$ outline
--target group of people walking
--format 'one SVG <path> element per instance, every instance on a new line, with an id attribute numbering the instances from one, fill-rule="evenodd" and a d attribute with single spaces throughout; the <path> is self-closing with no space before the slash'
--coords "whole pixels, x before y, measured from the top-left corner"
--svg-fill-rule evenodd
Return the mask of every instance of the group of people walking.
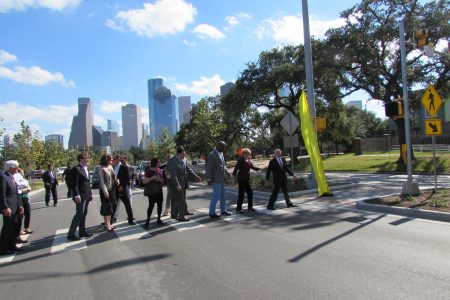
<path id="1" fill-rule="evenodd" d="M 19 163 L 13 159 L 5 162 L 4 168 L 5 172 L 0 175 L 0 211 L 3 215 L 3 225 L 0 236 L 0 255 L 7 255 L 24 250 L 16 245 L 26 242 L 20 237 L 23 234 L 31 234 L 33 231 L 29 228 L 30 220 L 30 211 L 31 213 L 28 194 L 31 190 L 30 185 L 23 175 L 23 170 L 19 169 Z M 22 232 L 22 221 L 24 219 L 24 229 Z"/>
<path id="2" fill-rule="evenodd" d="M 183 223 L 190 220 L 185 216 L 194 214 L 189 212 L 186 200 L 186 191 L 189 187 L 188 176 L 199 182 L 200 178 L 189 166 L 185 160 L 186 153 L 183 146 L 178 146 L 175 155 L 170 158 L 163 171 L 158 157 L 152 158 L 149 166 L 145 171 L 143 182 L 145 184 L 144 193 L 149 202 L 145 227 L 148 228 L 155 204 L 157 208 L 157 225 L 165 225 L 161 219 L 164 198 L 162 186 L 167 185 L 166 214 L 171 207 L 170 214 L 171 218 Z M 17 243 L 26 242 L 19 238 L 21 234 L 34 232 L 29 228 L 30 220 L 30 207 L 28 194 L 31 190 L 28 182 L 20 171 L 18 162 L 10 160 L 5 163 L 5 172 L 0 175 L 0 211 L 3 215 L 3 226 L 0 237 L 0 255 L 22 250 L 17 247 Z M 239 187 L 236 214 L 244 213 L 242 208 L 245 193 L 248 200 L 248 212 L 253 212 L 253 193 L 250 183 L 250 170 L 261 171 L 250 160 L 251 151 L 247 148 L 243 149 L 232 173 L 228 172 L 224 155 L 227 143 L 220 141 L 208 155 L 206 163 L 206 175 L 208 186 L 212 187 L 212 195 L 209 207 L 209 218 L 216 218 L 232 215 L 226 208 L 226 179 L 234 175 Z M 131 204 L 132 171 L 124 156 L 104 154 L 100 159 L 99 182 L 99 192 L 101 204 L 100 213 L 104 220 L 102 224 L 107 231 L 113 231 L 120 202 L 126 209 L 128 224 L 136 225 Z M 84 153 L 77 156 L 78 164 L 64 173 L 64 177 L 70 194 L 75 205 L 75 214 L 71 222 L 67 236 L 69 241 L 76 241 L 83 237 L 89 237 L 93 235 L 86 230 L 85 221 L 92 195 L 88 169 L 88 156 Z M 269 163 L 266 174 L 266 182 L 273 173 L 273 189 L 266 209 L 275 209 L 274 204 L 281 189 L 285 197 L 287 207 L 297 206 L 290 201 L 287 189 L 287 174 L 296 177 L 288 167 L 280 149 L 275 149 L 273 158 Z M 52 165 L 48 165 L 48 169 L 43 176 L 46 191 L 45 202 L 48 207 L 51 193 L 53 197 L 55 207 L 57 205 L 57 188 L 58 182 L 54 174 Z M 215 212 L 219 201 L 220 215 Z M 22 219 L 24 219 L 24 230 L 22 231 Z M 80 235 L 75 235 L 77 228 Z"/>

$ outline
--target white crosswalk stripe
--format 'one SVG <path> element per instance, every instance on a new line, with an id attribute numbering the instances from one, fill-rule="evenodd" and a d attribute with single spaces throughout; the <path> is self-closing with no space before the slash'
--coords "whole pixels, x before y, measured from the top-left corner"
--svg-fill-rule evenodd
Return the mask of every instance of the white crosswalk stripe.
<path id="1" fill-rule="evenodd" d="M 9 255 L 8 255 L 1 257 L 0 258 L 0 265 L 3 264 L 12 262 L 14 258 L 16 253 L 13 254 Z M 26 241 L 28 239 L 29 235 L 30 234 L 24 234 L 26 235 L 21 235 L 21 239 Z M 23 244 L 17 244 L 16 246 L 17 248 L 21 248 Z"/>
<path id="2" fill-rule="evenodd" d="M 149 235 L 150 234 L 141 227 L 142 226 L 136 225 L 129 225 L 127 221 L 121 221 L 114 223 L 115 230 L 114 231 L 115 233 L 118 237 L 121 242 L 127 241 L 130 240 L 139 239 L 145 236 Z"/>
<path id="3" fill-rule="evenodd" d="M 53 242 L 51 249 L 51 254 L 62 253 L 62 252 L 79 250 L 87 248 L 86 242 L 83 238 L 78 241 L 71 241 L 67 240 L 67 234 L 69 230 L 68 228 L 65 229 L 58 229 L 54 237 Z"/>
<path id="4" fill-rule="evenodd" d="M 150 224 L 150 229 L 146 230 L 142 225 L 129 225 L 126 220 L 122 220 L 114 224 L 115 228 L 114 232 L 120 242 L 124 242 L 148 237 L 152 237 L 155 232 L 167 230 L 167 228 L 173 228 L 180 232 L 207 227 L 209 223 L 202 224 L 200 221 L 208 219 L 212 220 L 209 216 L 209 207 L 195 209 L 196 215 L 191 218 L 188 222 L 182 222 L 172 219 L 168 216 L 161 218 L 165 224 L 164 226 L 156 225 L 156 216 L 152 217 L 152 221 Z M 228 222 L 232 223 L 246 220 L 250 220 L 261 214 L 272 216 L 279 216 L 290 215 L 298 213 L 299 209 L 311 212 L 321 212 L 333 206 L 330 205 L 320 205 L 314 204 L 293 202 L 300 206 L 297 208 L 279 208 L 275 210 L 268 210 L 265 205 L 260 205 L 254 206 L 256 212 L 252 213 L 248 213 L 245 204 L 243 208 L 244 214 L 233 214 L 229 216 L 225 216 L 215 219 L 213 223 L 220 222 Z M 68 228 L 57 230 L 54 236 L 50 253 L 53 254 L 84 249 L 88 248 L 89 241 L 82 239 L 78 241 L 71 241 L 67 240 Z M 14 254 L 0 257 L 0 264 L 11 263 L 16 255 Z M 227 207 L 234 211 L 236 204 Z M 29 235 L 23 235 L 22 237 L 25 241 Z M 216 213 L 220 214 L 220 211 L 216 211 Z M 18 243 L 18 247 L 23 246 Z"/>

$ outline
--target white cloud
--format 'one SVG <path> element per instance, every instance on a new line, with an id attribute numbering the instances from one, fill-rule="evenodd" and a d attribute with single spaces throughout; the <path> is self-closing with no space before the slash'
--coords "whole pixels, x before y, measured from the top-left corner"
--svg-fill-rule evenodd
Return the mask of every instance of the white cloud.
<path id="1" fill-rule="evenodd" d="M 197 34 L 200 38 L 205 39 L 209 38 L 214 39 L 222 39 L 226 37 L 222 32 L 215 27 L 211 25 L 207 24 L 203 24 L 196 26 L 193 30 L 193 32 Z"/>
<path id="2" fill-rule="evenodd" d="M 17 66 L 12 69 L 0 66 L 0 77 L 1 77 L 18 82 L 38 86 L 44 86 L 48 85 L 52 83 L 58 83 L 65 87 L 75 87 L 74 81 L 70 80 L 66 80 L 63 74 L 59 72 L 52 73 L 37 66 L 35 66 L 28 68 L 21 66 Z"/>
<path id="3" fill-rule="evenodd" d="M 184 44 L 190 47 L 195 47 L 196 45 L 196 43 L 194 42 L 189 41 L 186 39 L 184 39 L 183 42 Z"/>
<path id="4" fill-rule="evenodd" d="M 149 125 L 149 109 L 147 108 L 141 108 L 141 119 L 143 124 L 145 124 Z"/>
<path id="5" fill-rule="evenodd" d="M 275 40 L 277 43 L 284 44 L 296 44 L 303 43 L 303 22 L 301 18 L 297 16 L 285 16 L 280 19 L 275 20 L 271 18 L 264 20 L 255 32 L 256 35 L 260 40 L 268 36 Z M 318 37 L 323 37 L 326 31 L 331 28 L 339 27 L 345 24 L 344 19 L 325 20 L 313 15 L 310 18 L 310 35 Z"/>
<path id="6" fill-rule="evenodd" d="M 241 22 L 242 19 L 247 19 L 251 18 L 251 15 L 246 13 L 239 13 L 232 16 L 229 16 L 225 17 L 225 20 L 228 24 L 227 28 L 226 26 L 225 29 L 227 30 L 237 25 Z"/>
<path id="7" fill-rule="evenodd" d="M 229 25 L 230 26 L 234 26 L 238 24 L 239 24 L 240 21 L 238 20 L 236 16 L 227 16 L 225 19 Z"/>
<path id="8" fill-rule="evenodd" d="M 139 9 L 133 9 L 126 11 L 119 11 L 113 19 L 107 20 L 106 25 L 114 30 L 135 32 L 140 36 L 151 38 L 157 35 L 175 34 L 184 31 L 187 25 L 188 24 L 193 22 L 198 10 L 184 0 L 158 0 L 155 4 L 145 3 L 143 8 Z"/>
<path id="9" fill-rule="evenodd" d="M 104 117 L 100 115 L 98 115 L 94 113 L 94 125 L 99 126 L 104 130 L 107 128 L 107 119 Z"/>
<path id="10" fill-rule="evenodd" d="M 191 81 L 191 85 L 183 84 L 175 84 L 175 88 L 179 91 L 187 94 L 202 95 L 211 96 L 216 95 L 220 93 L 220 86 L 226 83 L 221 79 L 219 75 L 215 74 L 214 76 L 208 78 L 203 76 L 197 81 Z"/>
<path id="11" fill-rule="evenodd" d="M 78 7 L 82 0 L 0 0 L 0 12 L 6 12 L 10 10 L 24 10 L 30 8 L 45 8 L 53 10 L 62 11 L 68 9 L 74 9 Z"/>
<path id="12" fill-rule="evenodd" d="M 73 116 L 77 114 L 77 105 L 73 105 L 69 106 L 65 105 L 50 105 L 47 107 L 40 107 L 22 104 L 17 102 L 8 102 L 10 103 L 0 104 L 1 117 L 5 120 L 0 123 L 0 125 L 6 129 L 5 132 L 12 137 L 16 133 L 20 131 L 20 124 L 22 120 L 25 121 L 25 124 L 30 126 L 33 131 L 38 130 L 42 138 L 46 135 L 55 133 L 59 133 L 64 135 L 65 142 L 67 143 L 70 131 L 70 129 L 48 132 L 41 129 L 47 127 L 43 125 L 53 124 L 57 124 L 57 127 L 71 128 L 71 124 L 73 119 Z"/>
<path id="13" fill-rule="evenodd" d="M 17 60 L 17 58 L 16 56 L 12 54 L 7 52 L 7 51 L 0 49 L 0 65 L 10 62 L 13 62 Z"/>
<path id="14" fill-rule="evenodd" d="M 126 105 L 129 102 L 117 101 L 111 101 L 103 100 L 101 103 L 100 107 L 100 111 L 102 112 L 109 113 L 114 113 L 121 112 L 121 107 Z"/>

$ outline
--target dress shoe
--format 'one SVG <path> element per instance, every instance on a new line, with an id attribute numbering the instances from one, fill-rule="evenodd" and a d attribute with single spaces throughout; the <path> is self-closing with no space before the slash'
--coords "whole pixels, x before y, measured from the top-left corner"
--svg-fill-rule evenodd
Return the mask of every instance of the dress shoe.
<path id="1" fill-rule="evenodd" d="M 187 215 L 194 215 L 194 213 L 188 212 L 184 213 Z"/>
<path id="2" fill-rule="evenodd" d="M 233 214 L 229 213 L 231 212 L 225 211 L 220 214 L 222 215 L 229 216 Z"/>
<path id="3" fill-rule="evenodd" d="M 236 214 L 241 214 L 246 213 L 242 210 L 236 210 Z"/>
<path id="4" fill-rule="evenodd" d="M 297 205 L 292 203 L 288 203 L 287 206 L 288 207 L 299 207 Z"/>
<path id="5" fill-rule="evenodd" d="M 94 235 L 92 233 L 86 232 L 84 234 L 80 234 L 80 238 L 82 237 L 89 238 L 87 237 L 91 237 Z"/>
<path id="6" fill-rule="evenodd" d="M 165 225 L 165 223 L 163 221 L 159 220 L 157 220 L 157 224 L 160 225 Z"/>
<path id="7" fill-rule="evenodd" d="M 179 218 L 178 221 L 181 222 L 186 222 L 191 221 L 189 219 L 185 218 Z"/>
<path id="8" fill-rule="evenodd" d="M 79 237 L 75 236 L 67 236 L 67 240 L 74 241 L 78 241 L 81 239 Z"/>
<path id="9" fill-rule="evenodd" d="M 254 212 L 257 210 L 253 208 L 249 208 L 248 211 L 249 212 Z"/>
<path id="10" fill-rule="evenodd" d="M 270 210 L 276 210 L 275 207 L 271 206 L 268 206 L 267 209 Z"/>
<path id="11" fill-rule="evenodd" d="M 16 252 L 21 252 L 25 250 L 23 248 L 15 247 L 13 248 L 12 248 L 9 250 Z"/>
<path id="12" fill-rule="evenodd" d="M 178 217 L 174 216 L 169 217 L 172 219 L 178 219 L 176 218 Z"/>
<path id="13" fill-rule="evenodd" d="M 27 243 L 27 240 L 23 240 L 19 238 L 17 240 L 16 238 L 16 243 L 19 244 Z"/>
<path id="14" fill-rule="evenodd" d="M 209 217 L 212 218 L 220 218 L 220 216 L 216 214 L 210 214 Z"/>
<path id="15" fill-rule="evenodd" d="M 129 223 L 127 224 L 132 225 L 137 225 L 137 223 L 133 220 L 127 222 Z"/>

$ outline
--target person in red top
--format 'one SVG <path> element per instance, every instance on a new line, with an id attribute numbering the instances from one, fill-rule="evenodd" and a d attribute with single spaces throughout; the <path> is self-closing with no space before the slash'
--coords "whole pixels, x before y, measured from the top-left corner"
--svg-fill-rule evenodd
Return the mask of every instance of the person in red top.
<path id="1" fill-rule="evenodd" d="M 243 213 L 242 208 L 243 201 L 244 197 L 244 191 L 246 192 L 248 200 L 248 211 L 251 212 L 256 210 L 253 207 L 253 192 L 250 185 L 250 169 L 257 171 L 261 169 L 256 167 L 251 163 L 250 158 L 251 150 L 245 147 L 242 151 L 242 156 L 238 160 L 232 174 L 237 178 L 238 185 L 239 189 L 238 195 L 238 199 L 236 211 L 237 214 Z"/>

